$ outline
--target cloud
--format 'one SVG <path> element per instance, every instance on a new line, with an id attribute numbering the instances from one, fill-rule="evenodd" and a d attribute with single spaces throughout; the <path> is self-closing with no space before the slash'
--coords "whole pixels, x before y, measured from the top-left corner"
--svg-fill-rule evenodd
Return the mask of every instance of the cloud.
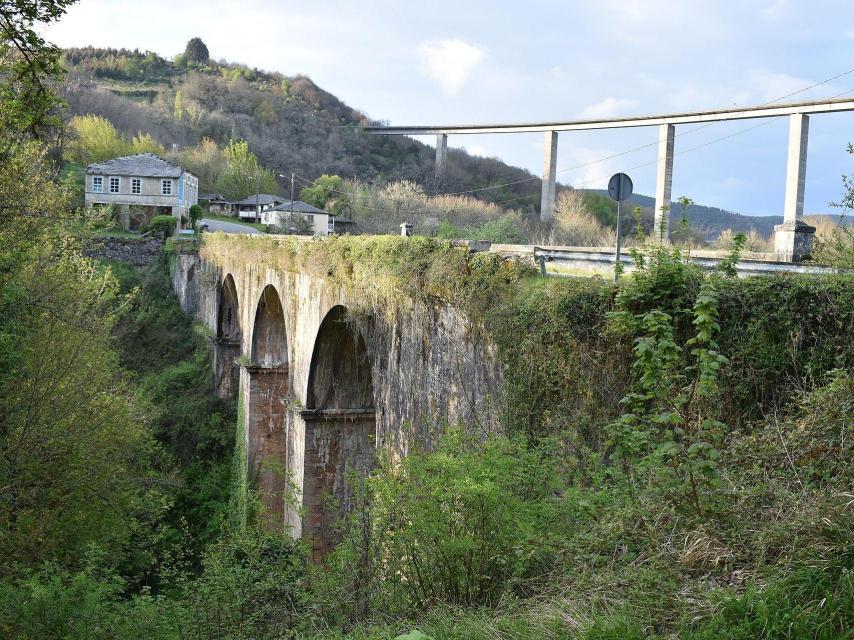
<path id="1" fill-rule="evenodd" d="M 487 152 L 486 148 L 480 145 L 465 145 L 464 147 L 469 154 L 482 157 L 489 157 L 489 153 Z"/>
<path id="2" fill-rule="evenodd" d="M 428 77 L 437 82 L 444 92 L 449 95 L 457 94 L 465 85 L 474 69 L 485 59 L 487 52 L 485 48 L 458 38 L 452 39 L 441 39 L 424 41 L 418 47 L 417 52 L 421 62 L 421 71 Z"/>
<path id="3" fill-rule="evenodd" d="M 612 175 L 621 169 L 622 165 L 620 160 L 615 158 L 602 160 L 616 154 L 616 150 L 575 146 L 570 148 L 568 155 L 563 161 L 558 163 L 558 180 L 582 189 L 597 189 L 606 188 L 609 180 Z M 570 171 L 570 167 L 575 167 Z"/>
<path id="4" fill-rule="evenodd" d="M 612 97 L 608 97 L 603 100 L 595 104 L 589 105 L 582 110 L 581 114 L 583 118 L 593 119 L 596 118 L 607 118 L 625 114 L 629 110 L 638 106 L 638 100 L 628 99 L 621 99 Z"/>

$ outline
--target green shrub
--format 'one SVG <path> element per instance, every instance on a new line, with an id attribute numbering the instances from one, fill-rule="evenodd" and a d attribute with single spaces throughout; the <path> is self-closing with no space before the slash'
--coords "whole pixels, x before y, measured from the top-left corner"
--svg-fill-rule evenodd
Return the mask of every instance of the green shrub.
<path id="1" fill-rule="evenodd" d="M 197 221 L 204 215 L 204 211 L 200 205 L 194 203 L 189 209 L 189 217 L 192 227 L 195 228 Z"/>
<path id="2" fill-rule="evenodd" d="M 162 233 L 164 236 L 169 237 L 174 234 L 177 224 L 177 219 L 170 215 L 158 215 L 153 217 L 148 225 L 148 229 L 154 233 Z"/>
<path id="3" fill-rule="evenodd" d="M 441 603 L 462 606 L 494 606 L 506 593 L 528 594 L 555 565 L 556 544 L 571 521 L 584 519 L 586 513 L 568 493 L 561 501 L 555 496 L 563 494 L 552 452 L 527 447 L 523 440 L 491 435 L 480 441 L 456 428 L 441 437 L 433 453 L 410 452 L 396 467 L 386 462 L 368 482 L 368 500 L 364 510 L 350 522 L 350 535 L 332 556 L 333 580 L 343 594 L 337 598 L 340 604 L 350 603 L 358 610 L 350 618 L 364 616 L 371 606 L 380 613 L 424 609 Z M 359 593 L 360 588 L 373 590 L 371 594 Z"/>
<path id="4" fill-rule="evenodd" d="M 304 586 L 306 551 L 300 542 L 279 534 L 249 530 L 244 532 L 227 536 L 208 550 L 203 563 L 205 570 L 199 579 L 186 585 L 187 638 L 206 640 L 213 638 L 246 639 L 292 637 L 288 634 L 298 623 L 308 604 Z"/>
<path id="5" fill-rule="evenodd" d="M 854 627 L 854 545 L 850 545 L 847 554 L 825 567 L 817 566 L 802 567 L 786 578 L 773 582 L 764 588 L 753 585 L 742 595 L 724 598 L 712 618 L 699 628 L 679 635 L 687 640 L 716 640 L 723 638 L 734 640 L 797 640 L 808 638 L 815 640 L 833 640 L 851 637 Z"/>
<path id="6" fill-rule="evenodd" d="M 5 638 L 25 640 L 40 640 L 44 638 L 61 638 L 65 640 L 130 640 L 134 638 L 145 638 L 149 640 L 174 640 L 178 638 L 177 610 L 167 599 L 152 596 L 146 592 L 130 598 L 123 596 L 125 582 L 115 574 L 88 567 L 76 572 L 63 570 L 53 564 L 48 564 L 25 580 L 14 583 L 0 583 L 0 628 Z"/>

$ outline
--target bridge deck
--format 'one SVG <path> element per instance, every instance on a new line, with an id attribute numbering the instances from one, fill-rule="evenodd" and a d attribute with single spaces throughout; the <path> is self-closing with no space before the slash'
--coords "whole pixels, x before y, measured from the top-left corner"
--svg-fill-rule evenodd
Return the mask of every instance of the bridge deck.
<path id="1" fill-rule="evenodd" d="M 535 123 L 405 126 L 375 126 L 365 127 L 366 132 L 377 135 L 477 134 L 607 129 L 652 126 L 664 124 L 675 124 L 698 123 L 773 117 L 795 114 L 810 114 L 849 111 L 854 111 L 854 98 L 843 98 L 833 100 L 815 101 L 774 105 L 763 105 L 751 107 L 647 116 L 592 120 L 559 121 Z"/>

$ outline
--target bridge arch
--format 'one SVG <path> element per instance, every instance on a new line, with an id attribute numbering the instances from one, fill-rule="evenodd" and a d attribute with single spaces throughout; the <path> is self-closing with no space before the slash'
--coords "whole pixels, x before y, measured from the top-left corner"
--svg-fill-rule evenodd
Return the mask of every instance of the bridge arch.
<path id="1" fill-rule="evenodd" d="M 285 522 L 285 494 L 287 483 L 286 471 L 288 463 L 287 449 L 289 376 L 287 331 L 282 301 L 275 287 L 269 284 L 262 291 L 256 306 L 251 341 L 250 363 L 245 367 L 248 390 L 246 401 L 246 446 L 250 480 L 257 487 L 264 509 L 264 520 L 267 528 L 281 532 Z"/>
<path id="2" fill-rule="evenodd" d="M 242 330 L 240 325 L 239 304 L 239 299 L 233 276 L 229 273 L 225 277 L 221 286 L 219 300 L 217 316 L 217 338 L 222 339 L 239 342 L 242 340 Z"/>
<path id="3" fill-rule="evenodd" d="M 237 361 L 241 354 L 242 342 L 242 331 L 240 323 L 239 306 L 239 299 L 234 279 L 231 274 L 227 274 L 219 288 L 219 295 L 217 305 L 216 336 L 213 340 L 213 360 L 215 379 L 215 390 L 218 397 L 226 399 L 231 398 L 235 395 L 239 383 Z"/>
<path id="4" fill-rule="evenodd" d="M 303 489 L 304 520 L 303 535 L 310 542 L 313 561 L 321 561 L 334 547 L 340 539 L 340 523 L 353 509 L 354 483 L 365 476 L 373 463 L 377 425 L 375 409 L 372 364 L 363 333 L 354 323 L 348 322 L 348 309 L 338 304 L 328 312 L 321 323 L 316 337 L 309 369 L 306 409 L 301 412 L 305 423 L 305 439 Z"/>
<path id="5" fill-rule="evenodd" d="M 268 284 L 263 290 L 257 304 L 252 335 L 251 356 L 252 362 L 266 367 L 288 363 L 288 349 L 285 320 L 282 303 L 278 292 L 272 284 Z"/>

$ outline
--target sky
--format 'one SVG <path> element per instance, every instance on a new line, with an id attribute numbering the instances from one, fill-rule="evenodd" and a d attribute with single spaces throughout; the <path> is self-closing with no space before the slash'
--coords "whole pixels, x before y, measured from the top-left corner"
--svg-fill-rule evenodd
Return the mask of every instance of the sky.
<path id="1" fill-rule="evenodd" d="M 189 37 L 202 37 L 213 57 L 291 75 L 301 73 L 369 117 L 396 125 L 526 122 L 653 114 L 759 105 L 796 92 L 782 102 L 854 96 L 854 0 L 581 0 L 517 2 L 468 0 L 419 2 L 364 0 L 360 2 L 244 0 L 240 1 L 80 0 L 59 23 L 46 30 L 48 39 L 61 46 L 109 46 L 154 51 L 169 58 L 181 52 Z M 676 127 L 673 196 L 752 215 L 782 214 L 788 131 L 787 118 L 719 123 L 694 131 L 696 124 Z M 559 182 L 583 188 L 603 188 L 612 173 L 623 170 L 633 178 L 636 193 L 654 195 L 657 129 L 650 128 L 560 133 L 557 165 Z M 828 203 L 841 197 L 841 174 L 854 174 L 854 157 L 845 152 L 848 141 L 854 142 L 854 112 L 811 116 L 804 213 L 833 212 Z M 451 136 L 448 144 L 542 173 L 543 133 Z M 801 90 L 840 74 L 846 74 L 808 90 Z M 643 148 L 606 161 L 601 160 L 639 147 Z"/>

